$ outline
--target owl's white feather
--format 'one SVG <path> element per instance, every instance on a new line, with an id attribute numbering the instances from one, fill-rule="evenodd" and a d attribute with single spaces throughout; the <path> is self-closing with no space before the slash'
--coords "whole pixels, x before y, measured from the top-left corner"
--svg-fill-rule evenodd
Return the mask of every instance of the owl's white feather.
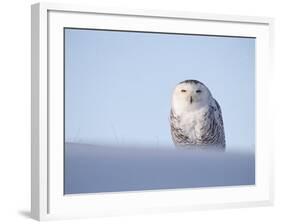
<path id="1" fill-rule="evenodd" d="M 202 83 L 196 80 L 187 80 L 180 83 L 175 87 L 172 98 L 172 105 L 170 117 L 171 130 L 172 138 L 176 146 L 193 148 L 198 146 L 201 147 L 225 149 L 225 138 L 222 115 L 220 107 L 216 100 L 213 98 L 211 93 L 207 87 Z"/>

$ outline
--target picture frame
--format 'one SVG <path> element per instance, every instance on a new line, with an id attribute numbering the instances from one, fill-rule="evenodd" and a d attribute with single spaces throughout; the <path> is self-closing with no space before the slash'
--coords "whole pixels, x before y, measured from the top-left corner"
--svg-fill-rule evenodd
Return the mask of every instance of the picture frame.
<path id="1" fill-rule="evenodd" d="M 32 64 L 31 69 L 32 83 L 32 105 L 31 190 L 31 213 L 33 218 L 39 220 L 46 220 L 68 218 L 95 217 L 160 212 L 183 211 L 197 209 L 258 206 L 273 205 L 273 150 L 271 137 L 268 131 L 273 123 L 271 119 L 268 99 L 271 93 L 270 87 L 273 74 L 272 68 L 273 32 L 273 18 L 209 14 L 201 13 L 142 10 L 99 9 L 94 7 L 74 5 L 43 3 L 38 3 L 31 6 L 31 26 Z M 104 193 L 68 195 L 64 195 L 64 125 L 64 99 L 63 95 L 64 83 L 64 27 L 105 29 L 112 30 L 142 31 L 151 32 L 185 33 L 201 35 L 247 37 L 256 38 L 256 86 L 256 140 L 255 144 L 256 150 L 255 170 L 256 181 L 254 186 L 237 186 L 160 190 Z"/>

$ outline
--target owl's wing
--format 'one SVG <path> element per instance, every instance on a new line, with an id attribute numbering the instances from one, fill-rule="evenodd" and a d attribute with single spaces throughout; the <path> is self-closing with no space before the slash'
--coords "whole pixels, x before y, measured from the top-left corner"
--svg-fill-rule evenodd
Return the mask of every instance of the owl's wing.
<path id="1" fill-rule="evenodd" d="M 221 144 L 222 144 L 224 148 L 225 146 L 225 138 L 224 127 L 222 113 L 219 103 L 214 99 L 213 111 L 215 120 L 216 120 L 217 127 L 217 131 L 219 136 L 219 140 Z"/>
<path id="2" fill-rule="evenodd" d="M 208 111 L 204 114 L 204 122 L 203 120 L 204 127 L 202 130 L 202 135 L 200 139 L 200 142 L 204 145 L 212 145 L 216 147 L 223 148 L 225 148 L 225 140 L 223 123 L 222 114 L 221 110 L 219 105 L 215 99 L 213 99 L 210 103 Z"/>
<path id="3" fill-rule="evenodd" d="M 172 110 L 170 112 L 170 121 L 171 133 L 172 139 L 175 145 L 180 146 L 189 143 L 191 143 L 191 141 L 188 137 L 183 134 L 183 130 L 178 126 L 179 120 L 179 118 L 175 116 Z"/>

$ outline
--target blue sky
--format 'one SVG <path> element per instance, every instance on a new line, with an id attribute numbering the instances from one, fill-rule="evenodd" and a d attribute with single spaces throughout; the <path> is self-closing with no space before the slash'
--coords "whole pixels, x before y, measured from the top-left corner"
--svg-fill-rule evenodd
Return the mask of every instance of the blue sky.
<path id="1" fill-rule="evenodd" d="M 100 145 L 128 145 L 168 147 L 173 145 L 170 135 L 169 116 L 172 90 L 178 82 L 188 79 L 196 79 L 204 83 L 210 90 L 221 106 L 224 120 L 227 148 L 234 150 L 252 150 L 255 143 L 255 39 L 249 38 L 218 37 L 191 35 L 185 35 L 108 31 L 73 29 L 65 29 L 65 142 L 89 143 Z"/>

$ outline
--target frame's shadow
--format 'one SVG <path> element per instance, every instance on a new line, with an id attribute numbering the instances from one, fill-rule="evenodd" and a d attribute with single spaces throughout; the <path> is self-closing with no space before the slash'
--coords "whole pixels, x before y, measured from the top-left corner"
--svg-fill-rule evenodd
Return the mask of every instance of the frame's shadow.
<path id="1" fill-rule="evenodd" d="M 31 212 L 26 210 L 22 210 L 17 212 L 22 216 L 26 218 L 33 218 L 31 216 Z"/>

